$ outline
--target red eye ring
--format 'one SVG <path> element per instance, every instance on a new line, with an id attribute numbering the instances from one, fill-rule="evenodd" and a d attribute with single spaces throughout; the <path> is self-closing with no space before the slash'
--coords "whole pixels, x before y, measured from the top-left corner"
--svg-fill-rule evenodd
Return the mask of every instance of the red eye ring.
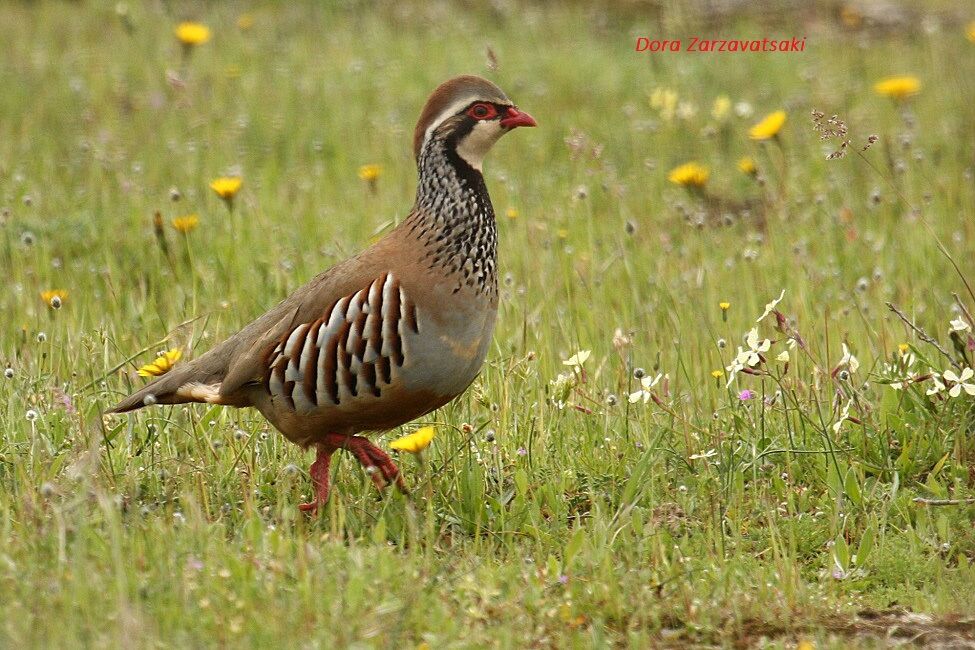
<path id="1" fill-rule="evenodd" d="M 486 103 L 476 103 L 467 110 L 467 115 L 476 120 L 482 120 L 493 119 L 498 115 L 497 110 L 492 104 Z"/>

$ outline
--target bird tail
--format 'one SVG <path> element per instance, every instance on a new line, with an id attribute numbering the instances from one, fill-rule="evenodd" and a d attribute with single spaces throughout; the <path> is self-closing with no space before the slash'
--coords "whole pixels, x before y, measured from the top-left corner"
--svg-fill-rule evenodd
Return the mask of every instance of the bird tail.
<path id="1" fill-rule="evenodd" d="M 224 371 L 206 367 L 213 364 L 210 353 L 201 357 L 174 369 L 128 396 L 106 412 L 111 413 L 122 413 L 157 404 L 176 404 L 192 402 L 202 402 L 220 404 L 226 403 L 220 395 L 220 385 Z"/>

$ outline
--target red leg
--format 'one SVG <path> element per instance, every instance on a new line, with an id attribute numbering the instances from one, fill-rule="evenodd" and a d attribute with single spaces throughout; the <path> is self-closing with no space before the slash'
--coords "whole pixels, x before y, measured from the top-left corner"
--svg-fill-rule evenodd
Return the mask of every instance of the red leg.
<path id="1" fill-rule="evenodd" d="M 345 447 L 357 458 L 369 474 L 378 489 L 382 489 L 392 482 L 404 493 L 408 492 L 399 470 L 388 454 L 365 438 L 351 435 L 346 441 Z"/>
<path id="2" fill-rule="evenodd" d="M 316 493 L 313 501 L 299 505 L 300 510 L 313 514 L 326 503 L 330 492 L 330 463 L 332 454 L 338 449 L 345 449 L 352 453 L 364 468 L 378 489 L 382 491 L 389 483 L 395 483 L 404 494 L 408 493 L 400 471 L 388 454 L 365 438 L 358 436 L 330 433 L 325 435 L 323 441 L 316 444 L 317 460 L 311 465 L 310 472 Z"/>
<path id="3" fill-rule="evenodd" d="M 330 463 L 335 447 L 324 443 L 316 444 L 316 459 L 309 469 L 315 491 L 315 497 L 311 502 L 300 504 L 299 509 L 304 512 L 314 513 L 327 502 L 330 490 Z"/>
<path id="4" fill-rule="evenodd" d="M 362 444 L 373 463 L 382 473 L 387 483 L 395 483 L 400 490 L 404 494 L 408 493 L 407 489 L 403 480 L 402 475 L 397 466 L 388 454 L 380 448 L 365 439 Z"/>

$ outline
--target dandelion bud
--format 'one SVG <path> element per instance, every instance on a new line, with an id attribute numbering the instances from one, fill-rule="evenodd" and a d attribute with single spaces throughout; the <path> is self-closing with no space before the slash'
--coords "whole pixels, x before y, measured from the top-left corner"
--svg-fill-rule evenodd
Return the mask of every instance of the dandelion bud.
<path id="1" fill-rule="evenodd" d="M 643 378 L 646 374 L 644 369 L 640 367 L 633 369 L 633 374 L 634 378 L 638 379 L 638 380 Z"/>
<path id="2" fill-rule="evenodd" d="M 726 339 L 720 338 L 717 341 L 717 345 L 719 349 L 724 349 L 727 345 Z"/>
<path id="3" fill-rule="evenodd" d="M 47 337 L 46 333 L 42 332 L 38 332 L 38 333 L 36 337 L 37 342 L 42 343 L 46 341 Z"/>

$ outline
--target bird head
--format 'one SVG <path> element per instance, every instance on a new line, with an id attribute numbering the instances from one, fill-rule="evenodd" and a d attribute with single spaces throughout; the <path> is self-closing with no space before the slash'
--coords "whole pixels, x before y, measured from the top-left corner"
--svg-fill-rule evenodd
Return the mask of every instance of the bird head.
<path id="1" fill-rule="evenodd" d="M 439 85 L 428 99 L 422 111 L 414 132 L 414 156 L 418 161 L 425 146 L 435 140 L 444 142 L 455 151 L 472 168 L 480 171 L 483 159 L 487 152 L 502 135 L 519 126 L 535 127 L 537 122 L 527 113 L 519 110 L 497 86 L 484 78 L 468 75 L 453 78 Z"/>

